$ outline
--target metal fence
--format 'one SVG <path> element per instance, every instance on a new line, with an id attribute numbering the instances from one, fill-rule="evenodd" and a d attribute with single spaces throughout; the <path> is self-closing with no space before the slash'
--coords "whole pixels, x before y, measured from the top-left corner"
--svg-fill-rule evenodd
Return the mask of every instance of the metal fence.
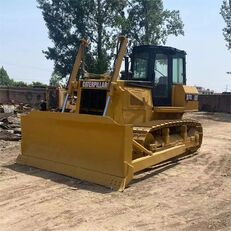
<path id="1" fill-rule="evenodd" d="M 216 94 L 212 95 L 199 95 L 199 109 L 200 111 L 215 112 L 231 113 L 231 95 L 229 94 Z"/>

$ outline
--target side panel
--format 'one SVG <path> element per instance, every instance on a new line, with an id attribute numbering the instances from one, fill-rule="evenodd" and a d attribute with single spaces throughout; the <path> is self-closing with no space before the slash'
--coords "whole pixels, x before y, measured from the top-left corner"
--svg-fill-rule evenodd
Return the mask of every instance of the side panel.
<path id="1" fill-rule="evenodd" d="M 111 119 L 107 117 L 82 115 L 67 113 L 37 112 L 33 112 L 28 115 L 22 117 L 22 153 L 18 158 L 16 162 L 33 166 L 78 178 L 111 187 L 115 189 L 123 189 L 124 187 L 132 177 L 132 170 L 130 166 L 132 155 L 132 130 L 131 126 L 125 125 L 120 125 L 116 123 Z"/>
<path id="2" fill-rule="evenodd" d="M 196 88 L 196 87 L 191 86 L 179 85 L 174 85 L 173 88 L 173 92 L 172 96 L 173 106 L 178 107 L 184 107 L 184 111 L 198 111 L 199 102 L 198 101 L 198 92 Z M 188 101 L 186 95 L 191 96 L 191 99 L 189 100 Z M 194 98 L 196 95 L 196 99 Z"/>

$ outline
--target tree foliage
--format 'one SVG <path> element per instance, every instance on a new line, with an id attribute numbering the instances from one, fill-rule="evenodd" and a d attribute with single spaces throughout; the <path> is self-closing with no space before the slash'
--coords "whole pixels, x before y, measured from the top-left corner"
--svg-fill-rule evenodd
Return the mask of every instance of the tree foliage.
<path id="1" fill-rule="evenodd" d="M 169 35 L 173 35 L 176 36 L 180 35 L 184 35 L 183 27 L 184 27 L 182 20 L 181 20 L 179 11 L 174 10 L 172 11 L 164 9 L 162 0 L 129 0 L 128 5 L 127 12 L 120 16 L 123 18 L 120 21 L 122 28 L 123 33 L 127 35 L 130 39 L 131 45 L 141 45 L 152 44 L 154 45 L 165 44 Z M 123 16 L 127 14 L 127 17 Z"/>
<path id="2" fill-rule="evenodd" d="M 12 86 L 14 82 L 12 78 L 11 80 L 7 72 L 4 68 L 3 65 L 0 69 L 0 86 Z"/>
<path id="3" fill-rule="evenodd" d="M 228 49 L 231 50 L 231 0 L 223 0 L 223 3 L 221 7 L 221 14 L 226 24 L 226 26 L 223 30 L 223 32 L 225 39 L 226 40 Z"/>
<path id="4" fill-rule="evenodd" d="M 10 78 L 7 72 L 4 68 L 5 67 L 1 67 L 0 70 L 0 86 L 15 87 L 43 87 L 47 86 L 47 85 L 40 82 L 33 82 L 30 84 L 28 84 L 22 81 L 15 81 L 15 80 Z"/>
<path id="5" fill-rule="evenodd" d="M 76 49 L 78 48 L 80 39 L 85 38 L 91 41 L 86 57 L 87 66 L 89 71 L 93 71 L 99 73 L 106 71 L 109 65 L 110 55 L 111 55 L 109 51 L 114 41 L 112 26 L 114 23 L 114 19 L 118 9 L 124 0 L 83 0 L 79 1 L 75 0 L 37 0 L 47 26 L 49 31 L 49 37 L 54 44 L 54 47 L 48 47 L 48 50 L 44 52 L 48 59 L 54 60 L 55 64 L 55 69 L 54 71 L 59 73 L 63 76 L 66 76 L 71 70 L 76 53 Z"/>
<path id="6" fill-rule="evenodd" d="M 156 44 L 165 43 L 169 35 L 173 35 L 177 36 L 183 33 L 183 24 L 178 11 L 170 11 L 164 9 L 162 0 L 72 0 L 37 0 L 38 6 L 41 10 L 48 29 L 49 37 L 52 41 L 54 46 L 47 49 L 44 53 L 48 59 L 54 60 L 54 71 L 64 77 L 71 72 L 72 67 L 80 39 L 85 38 L 91 42 L 86 54 L 85 61 L 88 72 L 101 73 L 108 70 L 113 53 L 113 48 L 115 44 L 118 34 L 124 34 L 129 38 L 131 45 L 150 44 Z"/>
<path id="7" fill-rule="evenodd" d="M 50 86 L 57 87 L 61 85 L 62 85 L 62 79 L 61 75 L 55 72 L 53 72 L 50 79 L 49 84 Z"/>
<path id="8" fill-rule="evenodd" d="M 46 87 L 47 85 L 38 81 L 34 81 L 30 84 L 28 84 L 28 86 L 33 87 Z"/>
<path id="9" fill-rule="evenodd" d="M 17 87 L 28 87 L 28 84 L 22 81 L 13 81 L 13 82 L 12 86 Z"/>

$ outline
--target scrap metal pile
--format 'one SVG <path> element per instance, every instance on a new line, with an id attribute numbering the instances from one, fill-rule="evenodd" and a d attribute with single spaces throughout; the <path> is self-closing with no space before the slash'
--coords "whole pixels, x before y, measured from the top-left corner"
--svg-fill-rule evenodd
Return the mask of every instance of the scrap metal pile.
<path id="1" fill-rule="evenodd" d="M 0 115 L 0 140 L 11 141 L 16 141 L 21 139 L 21 134 L 20 121 L 19 117 L 16 116 L 18 115 L 2 113 Z"/>
<path id="2" fill-rule="evenodd" d="M 16 141 L 21 140 L 21 134 L 20 119 L 21 113 L 25 113 L 31 110 L 30 106 L 28 105 L 1 105 L 0 108 L 0 140 L 11 141 Z"/>

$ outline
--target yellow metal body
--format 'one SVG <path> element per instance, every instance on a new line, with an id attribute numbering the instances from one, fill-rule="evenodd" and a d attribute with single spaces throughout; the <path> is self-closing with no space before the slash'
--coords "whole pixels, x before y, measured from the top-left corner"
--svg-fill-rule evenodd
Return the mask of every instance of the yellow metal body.
<path id="1" fill-rule="evenodd" d="M 198 94 L 196 87 L 188 87 L 181 85 L 176 85 L 172 86 L 172 107 L 154 107 L 154 103 L 152 100 L 152 94 L 150 89 L 127 86 L 126 81 L 118 80 L 120 67 L 126 48 L 127 40 L 123 37 L 120 42 L 120 47 L 116 64 L 113 72 L 110 78 L 102 76 L 97 79 L 90 74 L 84 79 L 77 81 L 73 81 L 73 85 L 77 91 L 77 102 L 74 109 L 75 113 L 43 112 L 34 111 L 29 114 L 22 117 L 22 152 L 17 159 L 17 163 L 29 165 L 96 183 L 118 190 L 123 190 L 133 178 L 134 174 L 146 168 L 185 153 L 196 151 L 200 147 L 202 140 L 202 129 L 199 123 L 191 121 L 182 121 L 183 112 L 190 111 L 196 111 L 198 107 L 198 103 L 193 101 L 186 101 L 184 97 L 188 94 Z M 96 88 L 100 91 L 107 91 L 105 97 L 106 105 L 101 112 L 105 116 L 81 114 L 83 98 L 81 99 L 84 91 L 90 91 Z M 72 94 L 70 87 L 68 94 Z"/>
<path id="2" fill-rule="evenodd" d="M 111 187 L 114 189 L 123 189 L 128 182 L 132 179 L 133 172 L 130 165 L 131 161 L 132 143 L 132 129 L 130 125 L 119 125 L 110 118 L 104 117 L 85 115 L 79 115 L 77 116 L 73 113 L 61 113 L 45 112 L 43 113 L 35 111 L 26 116 L 22 116 L 22 154 L 18 158 L 16 162 L 56 172 Z"/>
<path id="3" fill-rule="evenodd" d="M 191 86 L 179 85 L 174 85 L 172 88 L 172 98 L 173 106 L 176 107 L 180 107 L 184 108 L 184 112 L 190 112 L 197 111 L 199 106 L 199 104 L 198 100 L 194 101 L 186 101 L 184 96 L 187 94 L 198 95 L 198 91 L 196 87 Z"/>

